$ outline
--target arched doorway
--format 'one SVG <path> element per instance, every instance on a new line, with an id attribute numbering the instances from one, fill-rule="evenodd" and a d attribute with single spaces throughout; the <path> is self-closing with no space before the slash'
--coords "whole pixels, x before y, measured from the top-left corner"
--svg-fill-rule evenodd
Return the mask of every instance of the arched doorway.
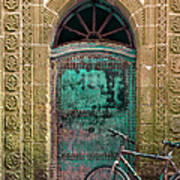
<path id="1" fill-rule="evenodd" d="M 56 164 L 57 168 L 57 179 L 69 180 L 70 179 L 83 179 L 84 175 L 96 165 L 111 163 L 115 157 L 119 150 L 120 142 L 109 137 L 106 129 L 110 127 L 122 131 L 127 134 L 133 139 L 135 138 L 135 112 L 136 50 L 131 29 L 119 10 L 104 1 L 98 0 L 87 0 L 77 4 L 72 10 L 68 12 L 60 22 L 57 28 L 51 50 L 51 70 L 52 104 L 52 163 Z M 134 148 L 130 143 L 129 148 Z M 129 159 L 133 165 L 133 159 Z"/>

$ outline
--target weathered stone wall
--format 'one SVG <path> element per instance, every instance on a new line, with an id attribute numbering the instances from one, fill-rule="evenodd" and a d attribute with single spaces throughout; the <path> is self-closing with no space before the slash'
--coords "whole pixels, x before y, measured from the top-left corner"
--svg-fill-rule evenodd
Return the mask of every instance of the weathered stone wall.
<path id="1" fill-rule="evenodd" d="M 60 19 L 68 9 L 78 2 L 77 0 L 50 0 L 45 6 L 42 0 L 4 0 L 0 2 L 0 60 L 0 112 L 1 122 L 0 126 L 1 132 L 0 151 L 1 155 L 0 162 L 0 178 L 12 180 L 15 179 L 49 179 L 50 154 L 50 83 L 49 79 L 50 61 L 49 55 L 50 51 L 50 46 L 55 30 L 57 24 Z M 135 34 L 137 45 L 137 94 L 136 99 L 137 103 L 136 112 L 136 136 L 137 148 L 139 151 L 155 153 L 160 152 L 162 148 L 161 141 L 165 139 L 176 141 L 180 141 L 180 95 L 179 78 L 180 68 L 179 64 L 180 54 L 180 0 L 145 0 L 144 6 L 137 0 L 114 0 L 109 2 L 121 8 L 123 13 L 129 21 Z M 154 162 L 138 158 L 137 163 L 137 169 L 145 176 L 156 174 L 159 167 L 159 161 Z M 179 157 L 180 151 L 176 151 L 174 155 L 176 162 L 180 165 Z"/>

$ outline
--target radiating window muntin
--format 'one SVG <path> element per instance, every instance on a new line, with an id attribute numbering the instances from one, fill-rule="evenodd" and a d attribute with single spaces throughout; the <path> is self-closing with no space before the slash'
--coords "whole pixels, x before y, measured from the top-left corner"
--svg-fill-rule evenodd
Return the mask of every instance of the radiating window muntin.
<path id="1" fill-rule="evenodd" d="M 53 49 L 61 45 L 76 41 L 93 41 L 98 39 L 100 41 L 106 41 L 119 43 L 126 46 L 131 48 L 135 48 L 135 44 L 133 40 L 133 34 L 129 25 L 118 9 L 115 8 L 108 3 L 104 1 L 100 0 L 87 0 L 80 3 L 74 8 L 66 14 L 66 15 L 63 19 L 59 24 L 57 28 L 56 33 L 55 40 L 53 44 Z"/>

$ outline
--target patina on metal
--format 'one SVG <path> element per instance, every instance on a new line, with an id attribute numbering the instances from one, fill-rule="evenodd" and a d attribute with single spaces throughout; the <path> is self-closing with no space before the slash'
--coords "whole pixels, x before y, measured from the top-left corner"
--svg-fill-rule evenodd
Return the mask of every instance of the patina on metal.
<path id="1" fill-rule="evenodd" d="M 52 74 L 54 74 L 52 81 L 54 82 L 54 91 L 52 91 L 52 96 L 55 101 L 53 109 L 55 109 L 54 114 L 56 121 L 55 123 L 57 127 L 57 161 L 58 175 L 59 179 L 67 180 L 72 179 L 78 179 L 83 180 L 84 176 L 94 167 L 98 165 L 112 163 L 116 156 L 121 143 L 116 143 L 116 139 L 112 140 L 108 135 L 106 131 L 107 127 L 115 128 L 129 135 L 134 141 L 135 135 L 135 94 L 136 52 L 134 49 L 128 48 L 118 44 L 96 43 L 83 42 L 74 44 L 64 45 L 52 50 L 51 56 L 53 67 Z M 127 144 L 128 148 L 133 150 L 135 145 Z M 129 161 L 133 167 L 134 159 L 131 157 Z"/>

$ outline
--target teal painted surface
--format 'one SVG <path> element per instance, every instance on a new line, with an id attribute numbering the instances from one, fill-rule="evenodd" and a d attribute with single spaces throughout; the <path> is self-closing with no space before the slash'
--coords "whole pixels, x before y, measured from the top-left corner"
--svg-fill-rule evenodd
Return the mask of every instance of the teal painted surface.
<path id="1" fill-rule="evenodd" d="M 131 137 L 133 140 L 135 136 L 135 61 L 124 59 L 116 54 L 112 56 L 93 55 L 89 57 L 85 56 L 61 59 L 59 62 L 57 80 L 57 105 L 58 121 L 61 125 L 59 130 L 58 141 L 58 153 L 59 157 L 58 161 L 59 169 L 64 180 L 74 179 L 82 179 L 94 166 L 105 164 L 111 164 L 119 151 L 120 144 L 122 140 L 110 137 L 106 129 L 110 127 L 123 132 Z M 129 144 L 129 149 L 134 149 L 134 146 Z M 133 160 L 131 157 L 130 161 L 133 165 Z"/>

